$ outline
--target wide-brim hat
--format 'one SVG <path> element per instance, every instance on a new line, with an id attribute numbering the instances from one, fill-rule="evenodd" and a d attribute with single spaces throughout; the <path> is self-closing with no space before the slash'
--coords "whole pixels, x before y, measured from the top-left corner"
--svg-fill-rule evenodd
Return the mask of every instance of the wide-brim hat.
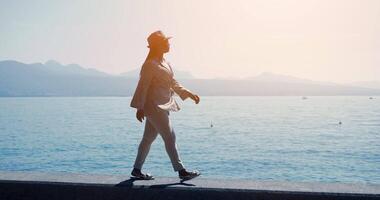
<path id="1" fill-rule="evenodd" d="M 147 39 L 149 46 L 148 44 L 148 48 L 150 48 L 156 46 L 158 45 L 156 44 L 161 44 L 162 42 L 171 38 L 173 37 L 169 36 L 169 37 L 164 34 L 161 30 L 157 30 L 159 31 L 156 31 L 150 34 L 148 38 Z"/>

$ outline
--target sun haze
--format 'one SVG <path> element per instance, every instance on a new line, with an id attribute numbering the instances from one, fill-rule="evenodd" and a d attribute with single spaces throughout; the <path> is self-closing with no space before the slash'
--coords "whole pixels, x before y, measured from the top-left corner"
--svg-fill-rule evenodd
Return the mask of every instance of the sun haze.
<path id="1" fill-rule="evenodd" d="M 321 81 L 346 82 L 379 80 L 380 68 L 380 1 L 372 0 L 265 0 L 203 1 L 199 0 L 187 1 L 164 0 L 152 1 L 145 0 L 133 1 L 105 1 L 101 0 L 87 1 L 57 1 L 37 0 L 35 1 L 1 1 L 0 12 L 1 35 L 0 60 L 11 59 L 29 63 L 54 59 L 65 64 L 74 63 L 111 73 L 116 74 L 139 68 L 144 60 L 148 51 L 146 37 L 153 31 L 162 30 L 169 36 L 174 36 L 171 40 L 171 52 L 166 56 L 175 68 L 191 72 L 197 78 L 242 78 L 257 75 L 265 71 Z"/>

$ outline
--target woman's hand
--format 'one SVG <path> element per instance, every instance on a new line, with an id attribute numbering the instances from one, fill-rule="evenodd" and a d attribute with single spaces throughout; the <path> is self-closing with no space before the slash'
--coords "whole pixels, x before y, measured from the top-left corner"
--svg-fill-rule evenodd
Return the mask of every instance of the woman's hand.
<path id="1" fill-rule="evenodd" d="M 195 103 L 198 104 L 200 100 L 200 97 L 198 95 L 191 93 L 189 94 L 191 95 L 189 95 L 192 100 L 194 100 Z"/>
<path id="2" fill-rule="evenodd" d="M 143 121 L 144 117 L 144 111 L 140 109 L 138 111 L 137 109 L 136 116 L 137 120 L 141 122 Z"/>

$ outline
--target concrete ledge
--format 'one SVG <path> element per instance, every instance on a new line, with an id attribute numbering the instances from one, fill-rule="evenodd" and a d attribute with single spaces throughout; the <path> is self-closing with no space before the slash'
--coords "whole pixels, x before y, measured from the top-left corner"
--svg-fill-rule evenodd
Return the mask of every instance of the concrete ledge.
<path id="1" fill-rule="evenodd" d="M 201 177 L 196 179 L 180 183 L 178 178 L 156 177 L 156 180 L 150 181 L 134 180 L 129 178 L 129 175 L 99 175 L 68 173 L 18 172 L 0 171 L 0 200 L 30 200 L 39 199 L 54 200 L 81 199 L 101 200 L 105 199 L 109 200 L 132 199 L 130 200 L 157 199 L 179 199 L 183 200 L 204 199 L 216 199 L 221 200 L 226 199 L 268 199 L 272 200 L 281 199 L 306 199 L 310 200 L 329 199 L 380 199 L 380 185 L 358 184 L 336 184 L 293 182 L 281 182 L 237 180 L 207 179 Z"/>

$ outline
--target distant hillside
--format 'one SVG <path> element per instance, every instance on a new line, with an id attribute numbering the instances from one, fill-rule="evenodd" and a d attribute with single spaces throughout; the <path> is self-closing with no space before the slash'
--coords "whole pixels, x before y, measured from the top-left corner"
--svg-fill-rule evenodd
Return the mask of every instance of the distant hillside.
<path id="1" fill-rule="evenodd" d="M 75 64 L 67 65 L 62 65 L 55 61 L 49 61 L 45 63 L 26 64 L 15 61 L 0 61 L 0 96 L 129 96 L 133 95 L 138 79 L 138 69 L 128 72 L 123 75 L 112 75 L 92 69 L 87 69 Z M 380 95 L 380 89 L 375 89 L 312 81 L 309 80 L 269 73 L 265 73 L 258 76 L 243 80 L 200 79 L 189 78 L 189 73 L 181 77 L 179 72 L 176 77 L 181 84 L 200 95 L 240 96 L 261 95 L 295 95 L 300 96 L 323 95 Z"/>
<path id="2" fill-rule="evenodd" d="M 102 72 L 99 71 L 95 69 L 89 68 L 86 69 L 79 65 L 75 64 L 63 65 L 54 60 L 50 60 L 43 64 L 34 64 L 37 66 L 44 66 L 41 68 L 43 68 L 51 73 L 64 74 L 77 74 L 89 76 L 109 76 L 109 74 Z"/>
<path id="3" fill-rule="evenodd" d="M 64 66 L 54 61 L 50 61 L 44 64 L 40 63 L 32 64 L 26 64 L 14 61 L 0 61 L 0 96 L 94 96 L 125 95 L 130 93 L 127 85 L 133 84 L 131 80 L 130 82 L 124 78 L 117 77 L 92 69 L 86 69 L 78 65 L 73 64 Z"/>
<path id="4" fill-rule="evenodd" d="M 360 82 L 354 82 L 350 84 L 350 85 L 358 87 L 363 87 L 375 89 L 380 89 L 380 81 L 362 81 Z"/>
<path id="5" fill-rule="evenodd" d="M 305 83 L 259 80 L 261 81 L 245 79 L 247 80 L 230 80 L 196 79 L 189 80 L 182 80 L 181 83 L 191 89 L 205 95 L 222 96 L 323 96 L 346 95 L 380 95 L 380 90 L 374 89 L 347 86 L 335 84 L 333 86 L 329 83 L 321 84 L 309 83 Z"/>
<path id="6" fill-rule="evenodd" d="M 247 78 L 247 79 L 256 81 L 269 82 L 276 82 L 293 83 L 310 84 L 329 85 L 336 85 L 338 84 L 327 82 L 315 81 L 307 79 L 304 79 L 292 76 L 284 75 L 269 72 L 266 72 L 262 73 L 257 76 Z"/>

